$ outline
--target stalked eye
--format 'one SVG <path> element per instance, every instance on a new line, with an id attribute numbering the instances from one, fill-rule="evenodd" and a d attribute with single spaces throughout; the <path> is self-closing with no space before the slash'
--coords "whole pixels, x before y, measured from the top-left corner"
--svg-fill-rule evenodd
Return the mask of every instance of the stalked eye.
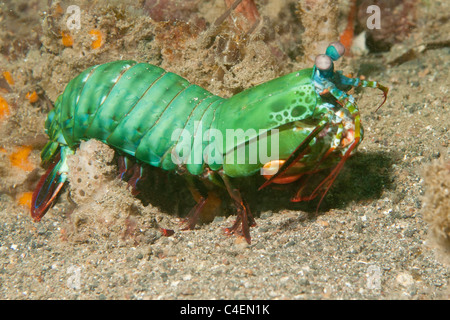
<path id="1" fill-rule="evenodd" d="M 342 43 L 338 42 L 331 42 L 326 51 L 326 55 L 327 55 L 333 59 L 335 61 L 337 60 L 344 55 L 345 51 L 345 48 Z"/>
<path id="2" fill-rule="evenodd" d="M 318 55 L 315 60 L 315 64 L 318 69 L 322 71 L 326 71 L 331 69 L 333 64 L 332 60 L 331 59 L 328 55 L 320 54 L 322 55 Z"/>

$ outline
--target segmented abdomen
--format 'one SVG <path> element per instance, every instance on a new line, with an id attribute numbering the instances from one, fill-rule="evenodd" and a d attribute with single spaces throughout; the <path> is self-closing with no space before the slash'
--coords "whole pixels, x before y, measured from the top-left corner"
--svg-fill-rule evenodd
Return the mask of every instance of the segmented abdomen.
<path id="1" fill-rule="evenodd" d="M 173 135 L 175 130 L 184 128 L 190 132 L 192 137 L 196 133 L 198 122 L 202 122 L 202 132 L 210 127 L 215 109 L 225 100 L 217 96 L 175 74 L 149 64 L 132 61 L 116 61 L 89 68 L 71 81 L 56 102 L 54 111 L 49 116 L 46 127 L 51 140 L 65 144 L 74 149 L 81 140 L 97 139 L 146 163 L 169 170 L 174 169 L 176 165 L 172 162 L 170 152 L 178 141 Z"/>

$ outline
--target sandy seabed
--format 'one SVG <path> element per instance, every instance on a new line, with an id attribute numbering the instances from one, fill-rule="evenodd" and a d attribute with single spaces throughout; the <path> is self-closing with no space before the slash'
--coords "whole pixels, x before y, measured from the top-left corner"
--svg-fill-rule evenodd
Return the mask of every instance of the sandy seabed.
<path id="1" fill-rule="evenodd" d="M 112 156 L 110 148 L 94 145 L 94 150 L 84 150 L 70 163 L 75 170 L 61 197 L 40 223 L 33 223 L 26 206 L 19 204 L 21 196 L 33 190 L 41 173 L 39 153 L 47 139 L 44 132 L 46 114 L 69 80 L 89 66 L 119 59 L 131 59 L 155 64 L 225 97 L 281 75 L 312 65 L 308 55 L 320 53 L 310 44 L 338 35 L 346 24 L 349 2 L 340 0 L 332 19 L 339 27 L 312 39 L 312 23 L 317 23 L 311 12 L 299 11 L 295 1 L 255 1 L 263 21 L 244 38 L 227 19 L 219 28 L 211 28 L 214 22 L 226 9 L 224 1 L 212 0 L 179 7 L 153 7 L 152 1 L 141 1 L 135 6 L 117 1 L 73 1 L 81 10 L 81 28 L 70 32 L 74 45 L 63 46 L 61 32 L 67 31 L 67 2 L 22 1 L 0 1 L 0 72 L 9 71 L 15 84 L 8 83 L 5 76 L 0 80 L 0 95 L 9 103 L 9 115 L 0 121 L 0 298 L 5 299 L 449 299 L 448 239 L 449 233 L 448 180 L 438 178 L 448 176 L 450 129 L 449 102 L 450 43 L 449 4 L 445 1 L 416 1 L 413 25 L 388 50 L 346 57 L 335 65 L 338 69 L 378 81 L 390 88 L 387 102 L 375 113 L 381 98 L 379 92 L 369 89 L 353 91 L 360 108 L 365 137 L 357 152 L 348 162 L 316 214 L 317 203 L 289 203 L 290 194 L 281 197 L 279 190 L 256 192 L 257 186 L 250 183 L 242 189 L 256 215 L 256 226 L 251 228 L 252 243 L 248 244 L 242 237 L 224 235 L 224 229 L 233 223 L 235 216 L 230 207 L 221 215 L 191 231 L 182 231 L 177 213 L 186 213 L 192 204 L 189 193 L 175 177 L 155 174 L 160 181 L 145 195 L 133 197 L 125 182 L 110 178 L 117 175 L 117 167 L 109 164 Z M 22 146 L 32 146 L 26 167 L 13 165 L 10 156 Z M 90 30 L 102 30 L 102 42 L 100 48 L 92 48 L 93 39 Z M 172 237 L 162 236 L 158 227 L 175 229 Z M 37 91 L 38 101 L 31 103 L 25 94 Z M 179 22 L 158 22 L 165 14 Z"/>

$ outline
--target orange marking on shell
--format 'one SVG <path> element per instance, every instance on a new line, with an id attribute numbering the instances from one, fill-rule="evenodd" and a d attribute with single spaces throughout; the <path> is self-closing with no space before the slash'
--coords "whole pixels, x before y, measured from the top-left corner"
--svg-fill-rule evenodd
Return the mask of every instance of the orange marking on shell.
<path id="1" fill-rule="evenodd" d="M 22 146 L 17 148 L 15 152 L 14 152 L 9 155 L 9 159 L 11 163 L 12 166 L 17 167 L 25 171 L 32 171 L 35 167 L 29 160 L 29 156 L 31 152 L 32 148 L 31 146 Z"/>
<path id="2" fill-rule="evenodd" d="M 263 175 L 266 180 L 269 180 L 273 175 L 277 173 L 279 169 L 285 162 L 285 160 L 272 160 L 264 165 L 263 167 L 264 173 Z M 303 174 L 303 173 L 294 174 L 289 176 L 289 172 L 287 172 L 278 177 L 273 180 L 273 183 L 280 184 L 288 184 L 293 182 L 299 179 Z M 303 167 L 304 165 L 300 163 L 296 163 L 293 167 Z"/>
<path id="3" fill-rule="evenodd" d="M 89 33 L 92 37 L 93 38 L 93 42 L 91 43 L 91 47 L 92 49 L 96 49 L 100 48 L 103 44 L 103 35 L 101 31 L 96 29 L 93 29 L 89 31 Z"/>
<path id="4" fill-rule="evenodd" d="M 61 31 L 62 38 L 62 42 L 65 47 L 72 47 L 74 43 L 73 37 L 67 32 L 63 31 Z"/>
<path id="5" fill-rule="evenodd" d="M 10 111 L 9 106 L 6 100 L 1 96 L 0 97 L 0 120 L 4 119 L 4 118 L 10 114 Z"/>
<path id="6" fill-rule="evenodd" d="M 4 78 L 9 85 L 14 85 L 15 83 L 13 78 L 12 77 L 11 73 L 8 71 L 4 71 L 2 74 Z"/>
<path id="7" fill-rule="evenodd" d="M 31 92 L 33 93 L 28 92 L 26 95 L 26 98 L 31 102 L 29 103 L 34 103 L 38 101 L 39 98 L 36 92 L 36 91 Z"/>

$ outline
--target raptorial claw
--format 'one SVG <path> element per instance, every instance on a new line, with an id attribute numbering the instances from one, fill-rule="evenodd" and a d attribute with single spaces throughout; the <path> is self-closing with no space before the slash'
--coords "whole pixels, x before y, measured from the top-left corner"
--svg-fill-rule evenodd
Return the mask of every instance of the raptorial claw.
<path id="1" fill-rule="evenodd" d="M 324 124 L 318 126 L 312 131 L 289 157 L 278 170 L 278 171 L 267 180 L 260 186 L 258 190 L 260 190 L 264 188 L 275 181 L 279 177 L 283 175 L 289 168 L 297 163 L 297 161 L 303 157 L 309 144 L 315 136 L 316 137 L 326 126 L 325 122 Z"/>

